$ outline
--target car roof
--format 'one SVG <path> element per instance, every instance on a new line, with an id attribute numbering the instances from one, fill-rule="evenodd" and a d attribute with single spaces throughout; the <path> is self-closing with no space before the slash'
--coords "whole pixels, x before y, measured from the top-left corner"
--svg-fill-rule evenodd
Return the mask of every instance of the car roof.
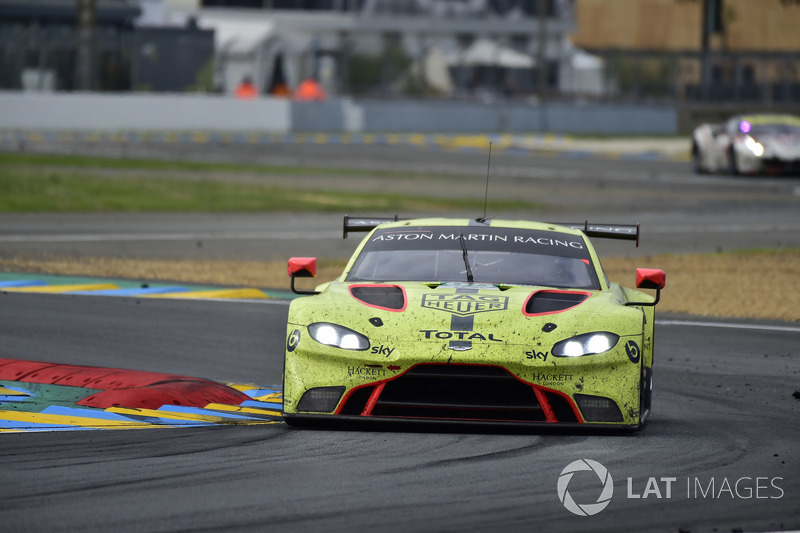
<path id="1" fill-rule="evenodd" d="M 800 116 L 785 114 L 753 114 L 749 115 L 740 115 L 735 118 L 736 121 L 741 121 L 745 120 L 755 125 L 774 124 L 783 124 L 800 126 Z"/>

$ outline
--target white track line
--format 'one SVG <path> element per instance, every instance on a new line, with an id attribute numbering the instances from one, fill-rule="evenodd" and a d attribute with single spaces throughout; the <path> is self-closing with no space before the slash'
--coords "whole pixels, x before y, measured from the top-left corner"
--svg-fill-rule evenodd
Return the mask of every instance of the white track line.
<path id="1" fill-rule="evenodd" d="M 723 323 L 685 320 L 662 320 L 658 319 L 655 324 L 666 326 L 712 327 L 723 328 L 758 330 L 765 331 L 775 331 L 800 333 L 800 327 L 785 326 L 752 324 L 732 323 Z"/>
<path id="2" fill-rule="evenodd" d="M 121 241 L 164 241 L 187 240 L 230 240 L 234 239 L 293 240 L 328 239 L 341 236 L 341 232 L 336 233 L 330 232 L 257 232 L 219 232 L 197 233 L 170 233 L 156 234 L 152 233 L 128 234 L 71 234 L 49 235 L 0 235 L 0 242 L 78 242 Z"/>

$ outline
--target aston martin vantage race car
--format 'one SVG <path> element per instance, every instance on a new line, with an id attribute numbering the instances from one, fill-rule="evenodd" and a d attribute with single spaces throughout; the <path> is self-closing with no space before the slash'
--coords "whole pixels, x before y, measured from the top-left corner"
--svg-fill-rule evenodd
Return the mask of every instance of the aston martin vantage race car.
<path id="1" fill-rule="evenodd" d="M 741 174 L 800 174 L 800 117 L 791 115 L 780 115 L 759 114 L 734 116 L 723 124 L 703 124 L 694 129 L 692 143 L 692 156 L 694 169 L 697 173 L 716 172 L 726 172 L 734 175 Z"/>
<path id="2" fill-rule="evenodd" d="M 283 415 L 286 422 L 293 425 L 322 421 L 415 421 L 592 426 L 636 429 L 645 422 L 651 407 L 654 348 L 654 307 L 666 282 L 663 270 L 637 269 L 636 287 L 655 290 L 655 296 L 609 282 L 588 236 L 639 240 L 639 225 L 554 224 L 522 221 L 435 218 L 407 220 L 344 217 L 344 233 L 368 231 L 339 278 L 306 292 L 295 288 L 295 278 L 316 275 L 316 258 L 291 258 L 288 266 L 292 290 L 305 296 L 292 300 L 288 316 L 283 393 Z"/>

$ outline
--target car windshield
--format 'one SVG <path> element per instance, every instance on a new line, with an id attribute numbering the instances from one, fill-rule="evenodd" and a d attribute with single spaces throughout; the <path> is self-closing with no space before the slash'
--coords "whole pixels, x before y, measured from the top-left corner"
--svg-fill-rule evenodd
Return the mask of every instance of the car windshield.
<path id="1" fill-rule="evenodd" d="M 363 248 L 345 280 L 353 282 L 418 281 L 447 282 L 469 282 L 535 285 L 565 288 L 599 289 L 599 284 L 585 242 L 580 236 L 555 232 L 481 226 L 477 227 L 407 227 L 377 230 Z"/>
<path id="2" fill-rule="evenodd" d="M 786 124 L 767 124 L 763 125 L 754 125 L 752 128 L 751 135 L 756 136 L 772 135 L 775 136 L 779 135 L 784 136 L 800 136 L 800 127 Z"/>

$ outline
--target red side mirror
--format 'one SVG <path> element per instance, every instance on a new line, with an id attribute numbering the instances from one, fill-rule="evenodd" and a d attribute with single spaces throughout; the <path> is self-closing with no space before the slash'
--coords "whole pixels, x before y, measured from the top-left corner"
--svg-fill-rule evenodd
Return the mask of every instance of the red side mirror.
<path id="1" fill-rule="evenodd" d="M 666 279 L 666 275 L 663 270 L 657 269 L 638 268 L 636 271 L 636 288 L 655 289 L 662 289 L 665 287 Z"/>
<path id="2" fill-rule="evenodd" d="M 316 277 L 317 271 L 317 259 L 312 257 L 295 257 L 288 260 L 288 274 L 292 277 Z"/>

